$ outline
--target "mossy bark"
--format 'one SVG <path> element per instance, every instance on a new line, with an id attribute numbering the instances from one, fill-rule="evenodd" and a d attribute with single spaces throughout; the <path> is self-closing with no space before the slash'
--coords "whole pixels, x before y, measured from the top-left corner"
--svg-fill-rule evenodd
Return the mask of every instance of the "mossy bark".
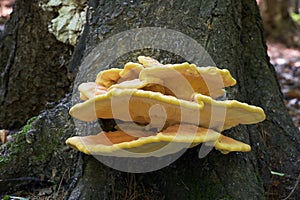
<path id="1" fill-rule="evenodd" d="M 68 184 L 72 183 L 71 175 L 75 174 L 75 170 L 77 166 L 77 152 L 66 147 L 65 142 L 66 139 L 74 134 L 74 124 L 68 112 L 71 106 L 71 98 L 64 98 L 64 99 L 48 108 L 48 110 L 42 112 L 40 115 L 29 120 L 25 126 L 18 132 L 12 135 L 12 140 L 0 146 L 1 157 L 0 166 L 0 195 L 14 192 L 23 189 L 27 191 L 31 191 L 36 187 L 51 187 L 55 190 L 60 189 L 55 195 L 66 192 L 68 188 Z"/>
<path id="2" fill-rule="evenodd" d="M 91 156 L 84 156 L 83 174 L 69 199 L 116 199 L 132 197 L 137 197 L 141 199 L 262 199 L 283 198 L 292 190 L 286 186 L 293 186 L 299 171 L 299 144 L 300 140 L 298 131 L 293 125 L 282 101 L 282 97 L 273 67 L 270 65 L 266 50 L 261 19 L 255 0 L 235 1 L 226 0 L 222 1 L 213 0 L 191 1 L 170 1 L 164 0 L 156 2 L 150 1 L 98 1 L 90 0 L 85 42 L 86 46 L 85 55 L 89 53 L 96 45 L 115 34 L 138 27 L 163 27 L 179 31 L 193 38 L 205 48 L 213 58 L 218 67 L 228 68 L 239 84 L 228 91 L 229 97 L 262 107 L 266 111 L 267 119 L 263 122 L 256 125 L 240 126 L 225 132 L 225 134 L 250 144 L 253 150 L 249 153 L 232 153 L 226 156 L 214 151 L 202 159 L 197 158 L 199 147 L 191 148 L 179 159 L 169 166 L 157 171 L 143 174 L 133 174 L 116 171 L 107 167 Z M 270 174 L 270 170 L 286 173 L 285 178 Z M 128 59 L 135 59 L 133 55 L 128 55 Z M 87 71 L 83 76 L 91 76 Z M 295 199 L 300 194 L 294 194 Z"/>

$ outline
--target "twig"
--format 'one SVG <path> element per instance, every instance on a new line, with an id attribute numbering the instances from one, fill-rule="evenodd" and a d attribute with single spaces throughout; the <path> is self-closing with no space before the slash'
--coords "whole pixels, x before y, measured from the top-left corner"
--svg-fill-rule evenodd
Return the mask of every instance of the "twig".
<path id="1" fill-rule="evenodd" d="M 66 169 L 63 174 L 59 184 L 58 188 L 56 192 L 59 193 L 59 191 L 61 187 L 64 177 L 66 174 L 68 170 L 69 169 Z"/>

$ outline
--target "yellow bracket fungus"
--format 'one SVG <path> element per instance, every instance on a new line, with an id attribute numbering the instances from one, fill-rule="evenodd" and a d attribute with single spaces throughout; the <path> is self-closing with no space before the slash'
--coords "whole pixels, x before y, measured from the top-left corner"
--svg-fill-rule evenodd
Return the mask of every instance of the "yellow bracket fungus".
<path id="1" fill-rule="evenodd" d="M 257 123 L 265 119 L 264 111 L 260 108 L 255 106 L 251 106 L 245 103 L 241 103 L 235 100 L 217 101 L 207 96 L 199 94 L 194 95 L 194 101 L 189 101 L 176 98 L 176 97 L 164 95 L 158 92 L 146 91 L 135 89 L 113 89 L 104 94 L 98 95 L 82 103 L 77 104 L 71 108 L 70 113 L 72 116 L 83 121 L 92 121 L 98 119 L 98 118 L 111 119 L 115 118 L 124 121 L 131 122 L 131 121 L 143 124 L 147 124 L 151 122 L 150 111 L 151 107 L 157 104 L 162 106 L 167 116 L 166 120 L 167 126 L 178 123 L 186 123 L 208 128 L 212 128 L 218 130 L 222 130 L 231 128 L 240 124 L 250 124 Z"/>
<path id="2" fill-rule="evenodd" d="M 93 121 L 99 118 L 106 119 L 116 119 L 122 121 L 117 131 L 103 132 L 96 135 L 82 136 L 77 136 L 69 138 L 66 143 L 76 149 L 87 154 L 96 154 L 123 157 L 137 157 L 162 156 L 177 152 L 182 148 L 189 148 L 204 142 L 208 145 L 212 145 L 218 150 L 225 154 L 234 151 L 246 152 L 251 150 L 250 146 L 221 134 L 220 132 L 241 124 L 252 124 L 260 122 L 266 118 L 264 112 L 261 108 L 232 100 L 220 101 L 213 99 L 224 94 L 224 87 L 232 86 L 237 83 L 228 70 L 214 67 L 199 67 L 188 63 L 163 65 L 153 58 L 142 56 L 138 57 L 139 63 L 128 62 L 123 69 L 112 68 L 99 73 L 95 82 L 82 83 L 79 87 L 82 102 L 75 105 L 70 109 L 70 115 L 82 121 Z M 171 144 L 180 147 L 173 150 L 158 151 Z"/>
<path id="3" fill-rule="evenodd" d="M 186 143 L 192 147 L 201 143 L 210 141 L 215 144 L 215 148 L 224 153 L 235 151 L 250 151 L 251 147 L 248 145 L 233 139 L 224 136 L 219 133 L 212 130 L 194 126 L 192 125 L 175 125 L 169 127 L 163 131 L 158 133 L 146 133 L 140 130 L 135 132 L 135 137 L 123 131 L 103 132 L 96 135 L 82 136 L 76 136 L 68 139 L 66 143 L 78 150 L 87 154 L 98 155 L 104 155 L 122 157 L 124 156 L 137 157 L 154 156 L 156 150 L 162 148 L 170 143 L 170 142 L 179 144 Z M 163 156 L 169 154 L 170 150 L 162 153 L 158 156 Z M 173 151 L 172 153 L 176 153 L 176 147 Z M 132 154 L 128 154 L 129 150 Z"/>
<path id="4" fill-rule="evenodd" d="M 195 66 L 197 65 L 186 63 L 181 63 L 183 64 L 167 65 L 163 67 L 148 68 L 142 71 L 140 75 L 140 80 L 153 84 L 156 83 L 155 80 L 160 80 L 163 82 L 163 86 L 169 89 L 172 93 L 166 95 L 173 95 L 181 99 L 187 99 L 189 100 L 194 93 L 198 93 L 210 96 L 214 98 L 220 96 L 224 94 L 223 88 L 226 87 L 235 85 L 236 83 L 235 79 L 232 78 L 228 70 L 224 69 L 222 70 L 215 67 L 205 67 L 199 68 Z"/>

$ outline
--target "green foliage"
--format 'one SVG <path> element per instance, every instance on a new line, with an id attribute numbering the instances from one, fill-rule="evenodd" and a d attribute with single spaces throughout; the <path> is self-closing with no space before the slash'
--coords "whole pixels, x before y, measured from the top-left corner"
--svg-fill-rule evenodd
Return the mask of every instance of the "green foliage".
<path id="1" fill-rule="evenodd" d="M 293 12 L 291 12 L 290 15 L 294 21 L 295 21 L 300 24 L 300 14 L 297 14 Z"/>
<path id="2" fill-rule="evenodd" d="M 10 196 L 9 195 L 5 195 L 2 199 L 3 200 L 10 200 Z"/>

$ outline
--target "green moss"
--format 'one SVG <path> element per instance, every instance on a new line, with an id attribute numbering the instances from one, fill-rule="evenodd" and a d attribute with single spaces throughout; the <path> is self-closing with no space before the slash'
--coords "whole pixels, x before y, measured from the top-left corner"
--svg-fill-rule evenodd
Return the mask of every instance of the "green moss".
<path id="1" fill-rule="evenodd" d="M 9 163 L 13 158 L 18 156 L 23 150 L 24 152 L 24 147 L 26 144 L 26 133 L 31 129 L 32 125 L 32 123 L 38 118 L 36 117 L 32 117 L 32 118 L 28 120 L 25 126 L 17 133 L 12 135 L 13 141 L 11 141 L 7 142 L 5 146 L 7 154 L 4 156 L 0 156 L 0 169 L 2 164 L 3 165 Z"/>
<path id="2" fill-rule="evenodd" d="M 30 159 L 33 163 L 38 163 L 44 161 L 46 158 L 46 154 L 45 156 L 44 152 L 39 153 L 41 154 L 31 156 Z"/>
<path id="3" fill-rule="evenodd" d="M 32 124 L 37 118 L 37 116 L 36 116 L 34 117 L 33 117 L 27 121 L 26 125 L 21 129 L 19 133 L 21 134 L 25 134 L 31 129 L 32 125 Z"/>
<path id="4" fill-rule="evenodd" d="M 17 154 L 21 151 L 23 150 L 24 145 L 26 145 L 26 133 L 31 129 L 32 125 L 32 123 L 38 118 L 35 116 L 28 120 L 25 126 L 16 134 L 15 134 L 12 136 L 14 140 L 13 141 L 11 144 L 11 146 L 14 150 L 13 152 Z"/>
<path id="5" fill-rule="evenodd" d="M 8 163 L 9 161 L 6 157 L 0 156 L 0 163 Z"/>
<path id="6" fill-rule="evenodd" d="M 3 165 L 9 163 L 11 159 L 10 158 L 9 156 L 0 156 L 0 169 L 2 164 Z"/>

